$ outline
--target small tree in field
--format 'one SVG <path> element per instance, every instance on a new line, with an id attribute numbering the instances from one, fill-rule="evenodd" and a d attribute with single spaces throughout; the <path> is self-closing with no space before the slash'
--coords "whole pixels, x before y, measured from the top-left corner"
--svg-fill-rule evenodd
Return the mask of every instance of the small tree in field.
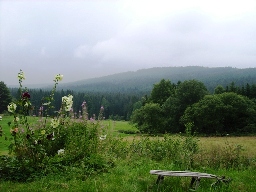
<path id="1" fill-rule="evenodd" d="M 140 131 L 144 133 L 156 133 L 163 132 L 164 129 L 163 112 L 159 104 L 153 103 L 147 103 L 147 104 L 139 109 L 135 110 L 132 115 L 131 120 Z"/>
<path id="2" fill-rule="evenodd" d="M 7 110 L 7 106 L 12 100 L 12 98 L 9 90 L 6 85 L 2 80 L 0 83 L 0 113 L 2 113 Z"/>

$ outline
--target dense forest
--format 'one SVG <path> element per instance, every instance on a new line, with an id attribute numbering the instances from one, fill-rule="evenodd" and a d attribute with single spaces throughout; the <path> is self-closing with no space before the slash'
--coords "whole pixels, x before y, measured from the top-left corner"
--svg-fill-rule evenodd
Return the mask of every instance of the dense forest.
<path id="1" fill-rule="evenodd" d="M 167 67 L 144 69 L 133 72 L 120 73 L 103 77 L 97 78 L 88 79 L 70 83 L 62 84 L 59 85 L 59 89 L 68 89 L 73 90 L 79 92 L 83 92 L 87 91 L 92 92 L 112 92 L 128 93 L 149 94 L 153 87 L 153 84 L 158 83 L 162 79 L 168 79 L 173 83 L 177 83 L 178 81 L 182 81 L 194 79 L 198 80 L 204 83 L 210 93 L 213 93 L 216 86 L 221 85 L 224 87 L 228 86 L 231 82 L 235 82 L 236 86 L 246 86 L 246 84 L 256 84 L 256 68 L 251 68 L 241 69 L 229 67 L 221 67 L 211 68 L 195 66 L 188 67 Z"/>
<path id="2" fill-rule="evenodd" d="M 133 92 L 129 93 L 125 93 L 93 92 L 77 92 L 70 90 L 63 90 L 55 92 L 54 98 L 53 105 L 55 109 L 59 109 L 61 104 L 61 98 L 69 94 L 73 95 L 74 99 L 74 111 L 78 114 L 81 109 L 81 104 L 86 100 L 89 116 L 93 116 L 93 114 L 98 114 L 101 106 L 104 106 L 104 111 L 105 117 L 118 120 L 129 120 L 133 110 L 139 108 L 141 105 L 141 98 L 147 98 L 149 94 L 144 94 Z M 215 92 L 233 92 L 241 95 L 246 96 L 251 99 L 256 98 L 256 84 L 245 84 L 247 85 L 242 87 L 236 86 L 234 82 L 231 82 L 229 86 L 224 87 L 220 85 L 216 87 Z M 38 110 L 43 102 L 42 98 L 50 96 L 51 90 L 35 89 L 29 89 L 31 96 L 31 103 L 33 104 L 34 108 L 33 114 L 36 115 L 38 114 Z M 18 88 L 9 88 L 10 91 L 13 98 L 19 98 L 20 94 Z"/>
<path id="3" fill-rule="evenodd" d="M 139 126 L 142 132 L 184 132 L 186 128 L 185 124 L 189 125 L 191 122 L 195 123 L 199 121 L 196 117 L 192 117 L 194 110 L 207 107 L 208 103 L 204 107 L 203 103 L 196 104 L 206 96 L 214 96 L 213 100 L 217 100 L 221 103 L 224 98 L 217 96 L 226 93 L 233 93 L 242 97 L 252 106 L 256 101 L 256 68 L 248 69 L 238 69 L 229 67 L 223 68 L 187 67 L 169 67 L 167 68 L 155 68 L 123 73 L 105 77 L 92 79 L 66 84 L 59 84 L 54 95 L 53 105 L 55 110 L 60 108 L 61 104 L 61 98 L 69 94 L 73 95 L 73 109 L 78 117 L 82 107 L 81 106 L 84 101 L 86 101 L 89 118 L 99 113 L 101 106 L 104 106 L 104 115 L 106 119 L 125 120 L 131 120 L 135 125 Z M 43 102 L 42 98 L 47 98 L 51 93 L 50 87 L 30 88 L 28 90 L 31 96 L 31 102 L 34 107 L 30 115 L 38 115 L 39 109 Z M 136 122 L 136 115 L 135 111 L 142 110 L 146 107 L 151 110 L 150 114 L 157 114 L 154 125 L 149 125 L 156 127 L 165 127 L 164 129 L 152 130 L 148 131 L 149 127 L 145 128 L 143 124 Z M 198 90 L 194 87 L 186 86 L 180 91 L 185 82 L 192 82 L 194 81 L 199 82 L 201 88 Z M 12 98 L 17 99 L 20 97 L 18 88 L 9 88 Z M 253 132 L 254 122 L 251 122 L 249 129 L 247 125 L 248 132 Z M 165 86 L 158 88 L 162 81 L 170 82 Z M 187 99 L 192 101 L 182 101 L 183 95 L 189 95 Z M 201 96 L 193 100 L 194 96 L 199 94 L 203 89 L 203 92 Z M 224 125 L 220 125 L 219 132 L 225 132 L 223 126 Z M 197 131 L 207 129 L 197 125 Z M 224 95 L 223 97 L 237 98 L 236 96 Z M 160 116 L 164 113 L 170 114 L 168 117 Z M 138 119 L 143 120 L 143 118 L 137 113 Z M 211 109 L 218 104 L 212 104 Z M 162 126 L 161 122 L 168 123 Z M 150 119 L 155 119 L 149 115 Z M 218 113 L 221 113 L 222 107 Z"/>
<path id="4" fill-rule="evenodd" d="M 109 118 L 117 120 L 128 120 L 133 110 L 134 104 L 141 99 L 141 95 L 132 94 L 116 93 L 112 93 L 104 92 L 106 93 L 98 92 L 76 92 L 69 90 L 62 90 L 60 91 L 56 91 L 54 95 L 54 99 L 52 103 L 55 110 L 60 109 L 61 105 L 61 101 L 62 97 L 70 94 L 73 95 L 73 108 L 74 112 L 78 115 L 82 108 L 82 104 L 85 100 L 87 107 L 88 114 L 90 118 L 91 117 L 98 114 L 102 105 L 104 108 L 104 112 L 105 118 Z M 51 94 L 51 90 L 35 89 L 27 89 L 31 96 L 30 100 L 34 107 L 32 114 L 37 116 L 40 108 L 44 102 L 44 98 L 47 98 Z M 13 98 L 17 99 L 20 97 L 19 88 L 10 88 L 10 91 Z M 50 111 L 49 114 L 52 115 L 54 111 Z"/>

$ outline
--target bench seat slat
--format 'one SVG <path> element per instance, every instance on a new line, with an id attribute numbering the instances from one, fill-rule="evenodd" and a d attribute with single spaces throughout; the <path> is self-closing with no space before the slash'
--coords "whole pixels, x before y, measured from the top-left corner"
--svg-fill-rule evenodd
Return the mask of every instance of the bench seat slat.
<path id="1" fill-rule="evenodd" d="M 155 170 L 151 170 L 150 173 L 151 174 L 166 176 L 175 176 L 188 177 L 192 177 L 209 178 L 219 178 L 215 175 L 212 175 L 212 174 L 196 172 L 184 171 L 171 171 Z"/>

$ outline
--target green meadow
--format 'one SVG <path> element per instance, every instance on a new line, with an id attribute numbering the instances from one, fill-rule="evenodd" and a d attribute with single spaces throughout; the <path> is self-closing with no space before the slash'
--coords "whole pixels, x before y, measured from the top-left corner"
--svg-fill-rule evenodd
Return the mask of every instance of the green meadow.
<path id="1" fill-rule="evenodd" d="M 70 165 L 65 167 L 65 170 L 52 172 L 48 174 L 43 174 L 36 176 L 32 179 L 21 182 L 6 180 L 1 176 L 1 168 L 0 171 L 0 191 L 48 191 L 85 191 L 100 192 L 125 191 L 130 192 L 139 191 L 187 191 L 191 190 L 190 186 L 191 177 L 166 177 L 160 184 L 156 184 L 157 176 L 149 174 L 150 170 L 178 170 L 182 171 L 187 170 L 213 174 L 219 176 L 225 176 L 232 179 L 230 183 L 221 183 L 211 187 L 211 184 L 215 182 L 215 179 L 201 179 L 200 184 L 196 191 L 223 191 L 234 192 L 242 191 L 251 192 L 256 191 L 256 137 L 193 137 L 181 135 L 159 135 L 155 136 L 139 134 L 137 129 L 125 121 L 118 121 L 106 120 L 101 123 L 106 131 L 107 139 L 103 141 L 106 152 L 104 155 L 111 159 L 112 165 L 101 171 L 93 170 L 89 172 L 77 166 Z M 2 121 L 0 123 L 4 134 L 0 138 L 0 155 L 7 155 L 10 142 L 10 129 L 7 122 L 12 121 L 12 117 L 2 115 Z M 31 124 L 36 124 L 38 120 L 36 116 L 28 119 Z"/>

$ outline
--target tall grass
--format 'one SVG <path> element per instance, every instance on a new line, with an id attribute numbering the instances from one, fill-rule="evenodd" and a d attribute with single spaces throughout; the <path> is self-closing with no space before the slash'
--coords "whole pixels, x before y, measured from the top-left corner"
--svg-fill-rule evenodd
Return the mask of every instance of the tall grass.
<path id="1" fill-rule="evenodd" d="M 0 155 L 8 154 L 8 147 L 10 144 L 12 139 L 11 135 L 10 128 L 9 124 L 13 122 L 13 117 L 11 116 L 6 115 L 2 114 L 2 120 L 0 122 L 0 129 L 2 129 L 2 134 L 0 134 Z M 39 118 L 37 117 L 28 116 L 28 122 L 33 125 L 38 123 Z"/>
<path id="2" fill-rule="evenodd" d="M 213 145 L 212 139 L 198 138 L 189 136 L 173 135 L 166 135 L 157 137 L 145 136 L 141 135 L 119 134 L 118 130 L 125 124 L 124 129 L 129 130 L 130 125 L 126 122 L 105 121 L 104 125 L 108 127 L 106 140 L 99 140 L 97 136 L 92 136 L 99 127 L 87 127 L 91 134 L 86 134 L 85 128 L 83 123 L 77 123 L 67 131 L 67 135 L 73 135 L 67 138 L 65 149 L 69 155 L 65 156 L 56 156 L 52 159 L 46 162 L 49 164 L 44 168 L 44 173 L 37 176 L 31 177 L 31 180 L 24 183 L 18 183 L 1 176 L 0 191 L 7 191 L 103 191 L 189 191 L 190 178 L 186 178 L 166 177 L 164 181 L 158 185 L 155 183 L 157 176 L 148 174 L 151 169 L 171 170 L 187 170 L 205 172 L 217 175 L 224 175 L 233 179 L 230 184 L 220 184 L 215 188 L 211 188 L 211 184 L 214 180 L 203 178 L 197 191 L 256 191 L 255 176 L 256 175 L 255 154 L 251 154 L 246 153 L 247 148 L 245 148 L 239 143 L 235 143 L 229 140 L 233 138 L 214 138 L 216 145 Z M 97 138 L 97 140 L 90 140 L 90 138 Z M 247 144 L 245 139 L 242 144 Z M 91 151 L 91 156 L 86 154 Z M 254 142 L 247 138 L 247 141 Z M 3 129 L 8 131 L 8 127 Z M 240 143 L 243 138 L 239 138 Z"/>

